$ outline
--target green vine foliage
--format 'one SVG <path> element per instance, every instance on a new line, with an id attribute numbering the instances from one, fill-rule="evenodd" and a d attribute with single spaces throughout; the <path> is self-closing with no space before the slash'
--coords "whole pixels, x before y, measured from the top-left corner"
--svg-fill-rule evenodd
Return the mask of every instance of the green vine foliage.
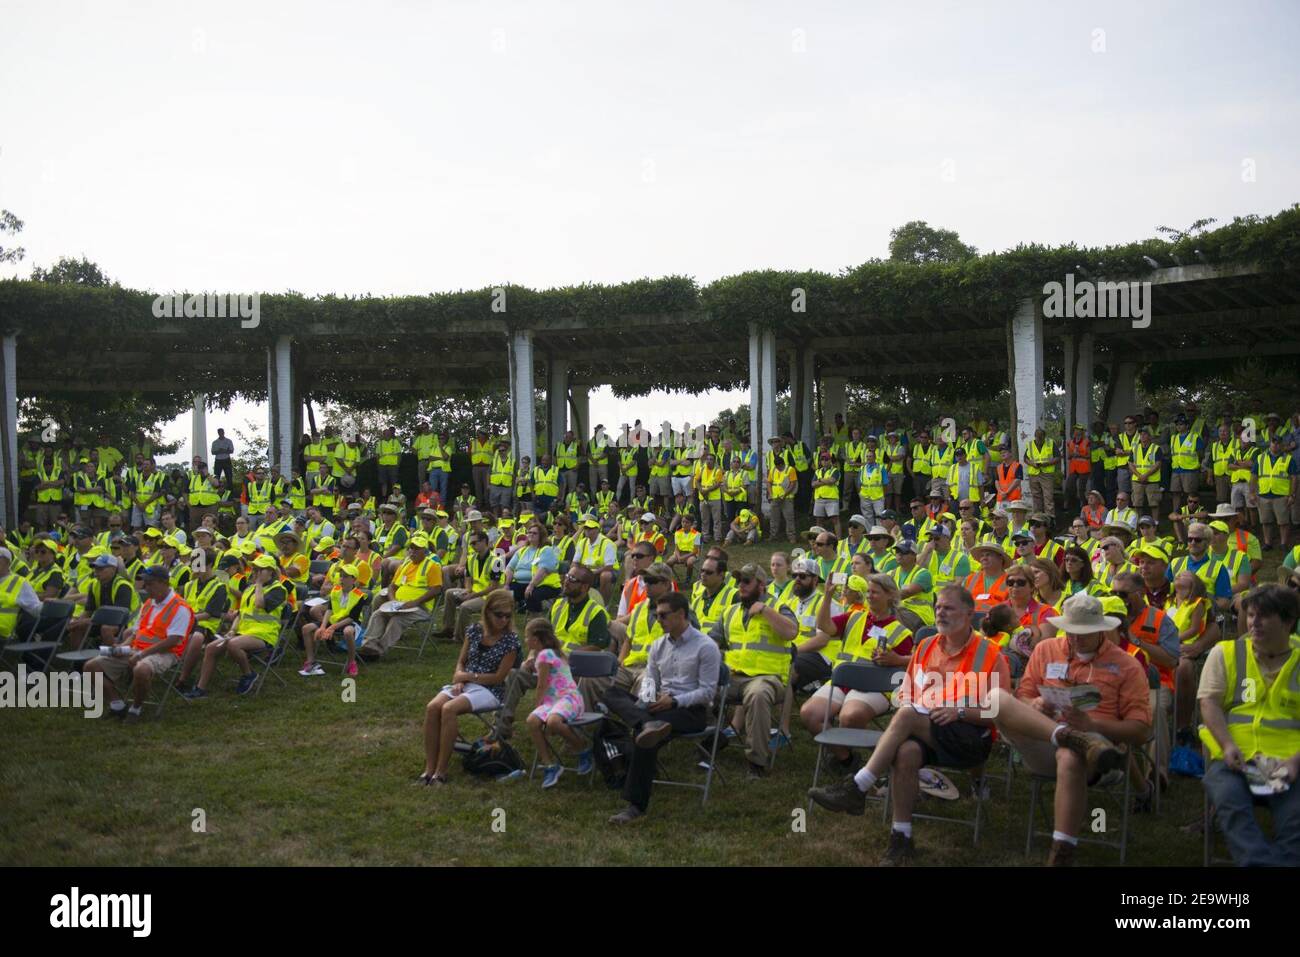
<path id="1" fill-rule="evenodd" d="M 184 345 L 185 352 L 259 350 L 279 335 L 311 334 L 323 324 L 355 333 L 361 340 L 313 340 L 312 348 L 329 350 L 342 366 L 361 348 L 373 350 L 417 345 L 432 332 L 453 326 L 460 339 L 496 349 L 504 330 L 528 327 L 553 319 L 578 319 L 599 331 L 633 315 L 706 314 L 711 328 L 744 336 L 752 323 L 782 333 L 794 317 L 805 325 L 833 319 L 856 323 L 867 336 L 876 322 L 904 324 L 917 318 L 961 314 L 993 324 L 1006 320 L 1022 297 L 1041 295 L 1042 284 L 1081 266 L 1097 277 L 1139 279 L 1151 271 L 1148 255 L 1163 265 L 1253 263 L 1268 271 L 1294 270 L 1300 262 L 1300 203 L 1273 215 L 1241 217 L 1210 231 L 1184 236 L 1173 244 L 1157 237 L 1120 246 L 1097 247 L 1024 245 L 951 263 L 914 264 L 875 259 L 835 274 L 817 271 L 758 270 L 722 278 L 700 289 L 691 277 L 645 278 L 614 285 L 587 284 L 539 291 L 512 285 L 417 296 L 390 297 L 272 294 L 260 297 L 261 324 L 255 329 L 241 329 L 238 322 L 204 327 L 204 335 Z M 0 330 L 21 334 L 24 354 L 65 361 L 69 341 L 108 342 L 157 329 L 152 307 L 155 293 L 121 288 L 0 280 Z M 622 385 L 617 391 L 631 395 L 654 388 L 699 390 L 699 380 L 674 381 L 671 362 L 647 361 L 645 389 Z M 956 370 L 935 384 L 946 395 L 958 396 L 988 389 L 985 378 Z M 347 401 L 374 401 L 374 393 L 349 393 L 345 379 L 333 383 L 327 378 L 306 385 L 311 393 Z M 744 360 L 718 368 L 716 387 L 740 385 L 749 379 Z M 222 391 L 220 383 L 202 383 L 221 400 L 265 394 L 251 381 Z M 794 288 L 804 289 L 806 312 L 797 316 L 790 307 Z"/>

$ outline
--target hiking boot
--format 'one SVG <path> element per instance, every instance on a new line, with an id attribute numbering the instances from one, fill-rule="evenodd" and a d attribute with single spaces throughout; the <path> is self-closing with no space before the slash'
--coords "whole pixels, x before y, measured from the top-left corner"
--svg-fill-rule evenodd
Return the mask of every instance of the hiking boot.
<path id="1" fill-rule="evenodd" d="M 878 863 L 878 866 L 907 866 L 914 862 L 915 852 L 913 840 L 899 831 L 891 829 L 888 846 Z"/>
<path id="2" fill-rule="evenodd" d="M 1048 855 L 1047 866 L 1052 867 L 1067 867 L 1073 865 L 1076 848 L 1073 844 L 1064 841 L 1054 840 Z"/>
<path id="3" fill-rule="evenodd" d="M 671 735 L 672 727 L 668 722 L 655 720 L 647 722 L 643 725 L 642 730 L 635 736 L 635 743 L 638 748 L 652 748 L 657 746 Z"/>
<path id="4" fill-rule="evenodd" d="M 620 825 L 631 823 L 644 815 L 644 812 L 634 805 L 628 805 L 625 809 L 613 815 L 608 819 L 608 823 Z"/>
<path id="5" fill-rule="evenodd" d="M 808 794 L 817 804 L 829 810 L 860 816 L 865 813 L 866 796 L 859 788 L 853 776 L 848 775 L 836 783 L 828 786 L 809 789 Z"/>
<path id="6" fill-rule="evenodd" d="M 1125 753 L 1101 738 L 1090 736 L 1072 729 L 1058 736 L 1059 746 L 1066 747 L 1078 754 L 1085 761 L 1087 785 L 1093 787 L 1107 772 L 1119 769 L 1124 763 Z"/>

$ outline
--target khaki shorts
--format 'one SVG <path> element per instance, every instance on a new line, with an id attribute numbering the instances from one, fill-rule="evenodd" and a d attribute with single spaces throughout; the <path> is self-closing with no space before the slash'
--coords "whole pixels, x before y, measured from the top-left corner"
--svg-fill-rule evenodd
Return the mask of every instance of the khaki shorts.
<path id="1" fill-rule="evenodd" d="M 666 476 L 655 476 L 650 478 L 650 482 L 649 493 L 654 496 L 672 497 L 671 477 Z"/>
<path id="2" fill-rule="evenodd" d="M 825 701 L 829 694 L 833 705 L 841 706 L 847 702 L 860 702 L 871 708 L 874 713 L 879 715 L 894 709 L 893 703 L 885 694 L 876 692 L 863 692 L 852 690 L 845 692 L 828 681 L 811 696 L 810 700 Z"/>
<path id="3" fill-rule="evenodd" d="M 890 470 L 889 493 L 895 495 L 901 495 L 905 475 L 901 469 L 897 471 Z"/>
<path id="4" fill-rule="evenodd" d="M 107 680 L 113 683 L 119 692 L 126 690 L 132 683 L 133 669 L 129 662 L 129 656 L 101 656 L 94 660 L 101 662 L 101 669 Z M 165 673 L 180 660 L 177 656 L 169 652 L 145 656 L 139 661 L 150 669 L 153 678 Z"/>
<path id="5" fill-rule="evenodd" d="M 1171 476 L 1170 491 L 1181 494 L 1193 494 L 1199 490 L 1200 482 L 1200 472 L 1173 472 Z"/>
<path id="6" fill-rule="evenodd" d="M 1159 507 L 1163 492 L 1158 483 L 1132 482 L 1133 487 L 1131 504 L 1135 507 Z"/>
<path id="7" fill-rule="evenodd" d="M 1277 524 L 1284 525 L 1290 523 L 1290 509 L 1284 496 L 1267 497 L 1259 496 L 1259 512 L 1261 522 L 1265 524 Z"/>
<path id="8" fill-rule="evenodd" d="M 832 499 L 815 499 L 813 506 L 813 517 L 838 517 L 840 509 L 838 500 Z"/>

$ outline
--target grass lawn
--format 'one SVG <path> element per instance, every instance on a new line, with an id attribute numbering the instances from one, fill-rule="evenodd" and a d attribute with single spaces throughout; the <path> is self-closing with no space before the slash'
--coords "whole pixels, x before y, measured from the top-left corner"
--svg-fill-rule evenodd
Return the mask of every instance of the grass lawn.
<path id="1" fill-rule="evenodd" d="M 657 865 L 873 864 L 888 838 L 876 804 L 860 819 L 814 810 L 802 832 L 796 831 L 794 809 L 804 808 L 817 750 L 795 716 L 795 746 L 780 753 L 774 773 L 761 782 L 747 783 L 740 747 L 728 747 L 719 761 L 725 777 L 703 808 L 695 791 L 657 787 L 648 817 L 625 829 L 608 826 L 605 819 L 624 805 L 616 793 L 569 773 L 549 792 L 536 781 L 487 782 L 468 777 L 454 759 L 448 786 L 436 790 L 411 785 L 423 766 L 421 727 L 424 705 L 449 677 L 459 650 L 443 642 L 420 658 L 400 650 L 360 672 L 354 703 L 344 703 L 337 670 L 322 678 L 298 678 L 299 651 L 280 666 L 288 688 L 272 679 L 255 701 L 237 698 L 228 669 L 208 699 L 193 703 L 172 699 L 163 718 L 128 727 L 111 719 L 87 720 L 74 710 L 0 709 L 0 730 L 6 742 L 0 766 L 0 865 L 282 864 Z M 1024 857 L 1029 781 L 1019 772 L 1009 801 L 997 781 L 978 849 L 972 847 L 970 829 L 920 820 L 915 828 L 921 863 L 1019 865 L 1042 862 L 1049 840 L 1038 837 L 1032 861 Z M 1176 778 L 1159 814 L 1131 816 L 1130 864 L 1199 866 L 1202 838 L 1179 828 L 1201 818 L 1200 783 Z M 685 744 L 665 751 L 675 776 L 698 775 Z M 1116 864 L 1118 853 L 1106 848 L 1083 848 L 1082 863 Z M 966 813 L 974 804 L 926 800 L 922 812 Z M 766 560 L 771 548 L 735 549 L 731 561 Z M 516 741 L 527 761 L 532 751 L 521 721 Z M 195 809 L 203 809 L 207 831 L 194 831 Z M 504 810 L 504 832 L 493 830 L 494 810 Z M 1110 832 L 1118 834 L 1119 815 L 1108 810 Z M 1273 552 L 1260 581 L 1272 581 Z M 464 731 L 477 735 L 478 723 L 465 719 Z"/>

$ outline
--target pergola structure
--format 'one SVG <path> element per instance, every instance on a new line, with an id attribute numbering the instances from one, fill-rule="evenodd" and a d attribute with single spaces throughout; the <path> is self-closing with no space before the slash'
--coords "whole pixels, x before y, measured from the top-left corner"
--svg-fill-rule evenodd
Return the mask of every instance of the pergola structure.
<path id="1" fill-rule="evenodd" d="M 534 393 L 540 385 L 548 395 L 548 433 L 555 438 L 568 427 L 588 435 L 587 390 L 599 385 L 652 389 L 657 383 L 647 368 L 671 368 L 677 386 L 749 385 L 753 446 L 761 450 L 776 431 L 776 396 L 789 388 L 794 432 L 810 445 L 844 407 L 846 383 L 858 379 L 923 390 L 929 377 L 956 372 L 1003 375 L 1012 392 L 1010 416 L 1017 450 L 1029 440 L 1042 418 L 1046 368 L 1062 368 L 1068 394 L 1066 435 L 1072 423 L 1134 411 L 1136 370 L 1145 363 L 1300 353 L 1300 267 L 1278 269 L 1235 263 L 1163 268 L 1127 278 L 1152 284 L 1151 324 L 1142 329 L 1126 318 L 1045 319 L 1042 296 L 1022 297 L 1011 313 L 955 308 L 887 319 L 859 313 L 826 318 L 792 312 L 783 320 L 749 322 L 746 336 L 703 309 L 600 317 L 562 316 L 519 322 L 485 309 L 481 317 L 422 316 L 416 307 L 380 333 L 364 324 L 322 314 L 287 328 L 274 322 L 245 330 L 238 319 L 151 319 L 145 330 L 127 334 L 117 327 L 93 328 L 95 295 L 134 297 L 147 310 L 151 294 L 88 289 L 89 305 L 75 324 L 27 314 L 8 303 L 0 282 L 0 512 L 13 522 L 17 503 L 17 397 L 76 391 L 194 393 L 196 448 L 206 448 L 203 394 L 212 391 L 261 392 L 268 397 L 271 466 L 288 468 L 301 424 L 302 397 L 323 382 L 332 394 L 426 392 L 509 388 L 515 453 L 535 448 Z M 1091 409 L 1093 370 L 1108 366 L 1110 386 L 1104 409 Z"/>

